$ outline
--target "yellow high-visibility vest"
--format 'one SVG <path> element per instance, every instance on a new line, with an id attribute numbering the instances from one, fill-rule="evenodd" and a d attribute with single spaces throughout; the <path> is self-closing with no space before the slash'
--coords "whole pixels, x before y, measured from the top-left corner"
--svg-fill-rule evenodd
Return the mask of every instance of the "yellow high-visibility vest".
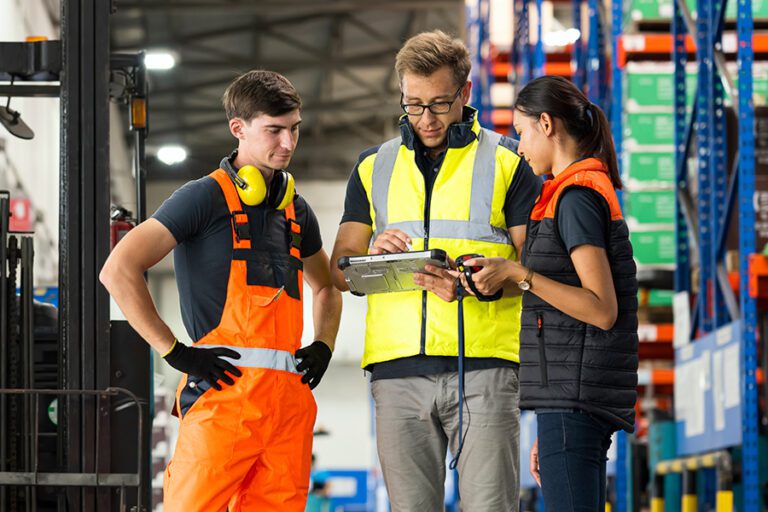
<path id="1" fill-rule="evenodd" d="M 517 258 L 507 227 L 504 210 L 505 199 L 520 160 L 518 155 L 500 143 L 502 135 L 481 127 L 475 118 L 472 124 L 473 140 L 462 147 L 449 147 L 432 189 L 428 222 L 425 222 L 425 180 L 416 163 L 414 151 L 398 137 L 388 141 L 358 164 L 358 172 L 369 201 L 374 228 L 373 239 L 386 229 L 400 229 L 412 237 L 412 250 L 443 249 L 453 259 L 462 254 L 478 253 L 488 257 Z M 369 295 L 365 347 L 362 366 L 422 354 L 430 356 L 458 356 L 458 306 L 456 301 L 448 303 L 433 294 L 419 291 Z M 466 357 L 492 357 L 518 362 L 521 297 L 506 297 L 494 302 L 481 302 L 470 296 L 464 300 L 465 351 Z"/>

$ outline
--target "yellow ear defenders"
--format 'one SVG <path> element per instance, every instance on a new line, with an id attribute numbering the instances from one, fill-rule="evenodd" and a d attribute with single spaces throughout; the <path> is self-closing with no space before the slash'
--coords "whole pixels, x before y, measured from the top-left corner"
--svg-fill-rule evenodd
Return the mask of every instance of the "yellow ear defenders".
<path id="1" fill-rule="evenodd" d="M 236 172 L 229 173 L 237 187 L 238 195 L 243 203 L 250 206 L 256 206 L 266 201 L 267 205 L 278 210 L 283 210 L 292 202 L 295 195 L 295 185 L 293 176 L 285 170 L 275 170 L 269 188 L 267 188 L 264 178 L 259 169 L 251 165 L 245 165 Z"/>

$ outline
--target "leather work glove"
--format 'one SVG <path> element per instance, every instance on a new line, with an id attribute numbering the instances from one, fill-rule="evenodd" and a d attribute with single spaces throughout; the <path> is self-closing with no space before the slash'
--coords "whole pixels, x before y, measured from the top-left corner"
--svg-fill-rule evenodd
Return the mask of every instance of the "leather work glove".
<path id="1" fill-rule="evenodd" d="M 295 357 L 301 360 L 297 366 L 297 370 L 304 373 L 301 379 L 302 383 L 309 384 L 310 389 L 317 387 L 326 371 L 332 356 L 332 351 L 324 342 L 317 340 L 310 345 L 296 351 Z"/>
<path id="2" fill-rule="evenodd" d="M 219 380 L 230 385 L 234 384 L 234 380 L 226 372 L 238 377 L 242 376 L 242 372 L 228 361 L 224 360 L 221 356 L 239 360 L 241 356 L 235 351 L 221 347 L 208 349 L 197 347 L 188 347 L 177 340 L 172 348 L 164 357 L 168 364 L 179 371 L 204 380 L 217 390 L 222 390 Z"/>

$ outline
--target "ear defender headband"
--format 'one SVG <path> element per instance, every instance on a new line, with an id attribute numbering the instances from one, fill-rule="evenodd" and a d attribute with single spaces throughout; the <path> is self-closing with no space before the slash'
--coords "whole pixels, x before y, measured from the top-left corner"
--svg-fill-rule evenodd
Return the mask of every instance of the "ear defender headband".
<path id="1" fill-rule="evenodd" d="M 248 206 L 255 206 L 264 203 L 277 210 L 283 210 L 292 202 L 295 195 L 295 185 L 293 176 L 285 170 L 275 170 L 268 189 L 263 176 L 258 168 L 252 165 L 245 165 L 236 172 L 232 165 L 232 160 L 236 155 L 235 151 L 230 156 L 222 160 L 222 167 L 229 175 L 236 187 L 241 201 Z"/>

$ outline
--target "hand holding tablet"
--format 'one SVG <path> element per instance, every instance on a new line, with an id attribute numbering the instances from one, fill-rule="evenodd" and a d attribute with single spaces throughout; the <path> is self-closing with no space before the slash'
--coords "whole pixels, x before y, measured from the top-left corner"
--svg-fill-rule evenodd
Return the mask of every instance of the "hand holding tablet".
<path id="1" fill-rule="evenodd" d="M 413 282 L 413 273 L 425 273 L 425 265 L 432 265 L 437 267 L 448 268 L 447 254 L 441 248 L 424 251 L 365 255 L 357 256 L 347 256 L 340 258 L 337 264 L 339 269 L 343 271 L 351 292 L 358 295 L 407 291 L 422 289 Z"/>

